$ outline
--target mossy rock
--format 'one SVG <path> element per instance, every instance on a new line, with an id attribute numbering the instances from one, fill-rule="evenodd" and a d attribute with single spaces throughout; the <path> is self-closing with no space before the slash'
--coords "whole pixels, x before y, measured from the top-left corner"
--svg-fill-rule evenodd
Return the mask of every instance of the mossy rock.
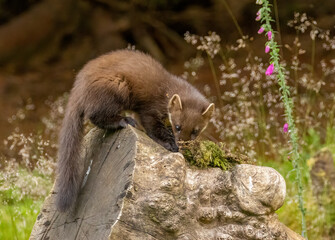
<path id="1" fill-rule="evenodd" d="M 202 168 L 215 167 L 221 168 L 223 170 L 228 170 L 237 164 L 246 163 L 250 164 L 251 162 L 248 157 L 240 154 L 233 154 L 227 149 L 223 143 L 219 143 L 217 144 L 211 141 L 205 140 L 207 141 L 195 141 L 183 142 L 181 145 L 181 152 L 184 156 L 187 161 L 192 165 Z"/>

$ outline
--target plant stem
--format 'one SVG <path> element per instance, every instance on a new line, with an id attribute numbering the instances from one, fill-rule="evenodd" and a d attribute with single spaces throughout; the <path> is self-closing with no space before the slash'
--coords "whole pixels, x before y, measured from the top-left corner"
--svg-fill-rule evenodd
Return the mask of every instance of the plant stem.
<path id="1" fill-rule="evenodd" d="M 246 42 L 246 48 L 248 51 L 250 56 L 251 54 L 252 56 L 253 51 L 249 43 L 249 40 L 245 38 L 241 28 L 239 24 L 238 23 L 236 18 L 231 10 L 231 9 L 226 0 L 223 0 L 224 5 L 230 16 L 233 21 L 235 26 L 238 31 L 241 38 L 242 39 Z M 250 57 L 250 60 L 253 61 L 253 59 L 254 58 Z"/>
<path id="2" fill-rule="evenodd" d="M 242 39 L 244 35 L 235 17 L 226 1 L 227 0 L 223 0 L 224 5 L 233 21 L 241 37 Z"/>
<path id="3" fill-rule="evenodd" d="M 273 1 L 274 5 L 274 9 L 276 26 L 278 34 L 278 40 L 280 47 L 281 57 L 284 58 L 284 54 L 282 46 L 282 42 L 280 26 L 278 11 L 278 7 L 277 0 L 275 0 Z"/>
<path id="4" fill-rule="evenodd" d="M 213 61 L 209 54 L 207 54 L 208 59 L 211 71 L 213 76 L 215 88 L 216 88 L 216 93 L 218 98 L 218 102 L 219 104 L 220 110 L 223 108 L 223 104 L 221 96 L 222 96 L 221 93 L 219 80 L 218 80 L 217 76 L 213 62 Z"/>
<path id="5" fill-rule="evenodd" d="M 306 221 L 305 216 L 306 214 L 304 206 L 303 193 L 303 188 L 301 168 L 303 165 L 303 163 L 299 153 L 299 149 L 297 129 L 295 125 L 293 114 L 293 101 L 290 95 L 290 91 L 289 87 L 286 82 L 284 71 L 284 67 L 280 63 L 279 47 L 273 36 L 267 43 L 271 50 L 270 55 L 271 55 L 270 60 L 277 72 L 278 83 L 280 87 L 281 98 L 284 104 L 284 107 L 286 120 L 289 126 L 289 131 L 290 141 L 292 149 L 292 164 L 294 169 L 296 173 L 296 179 L 298 190 L 298 199 L 299 207 L 302 217 L 301 216 L 302 226 L 302 236 L 307 239 L 307 232 Z M 270 22 L 272 21 L 270 5 L 268 0 L 263 0 L 261 11 L 262 21 L 266 23 L 262 25 L 266 32 L 273 31 L 272 27 Z"/>
<path id="6" fill-rule="evenodd" d="M 299 96 L 298 75 L 298 66 L 299 65 L 295 66 L 294 71 L 294 76 L 296 92 L 296 95 Z M 294 56 L 296 57 L 296 61 L 299 61 L 299 56 L 298 52 L 299 50 L 297 45 L 297 41 L 299 41 L 299 36 L 298 36 L 299 34 L 297 30 L 295 40 Z"/>
<path id="7" fill-rule="evenodd" d="M 311 61 L 311 77 L 314 78 L 314 73 L 315 57 L 315 53 L 316 55 L 315 48 L 316 42 L 315 38 L 316 38 L 315 36 L 312 40 L 312 46 Z"/>

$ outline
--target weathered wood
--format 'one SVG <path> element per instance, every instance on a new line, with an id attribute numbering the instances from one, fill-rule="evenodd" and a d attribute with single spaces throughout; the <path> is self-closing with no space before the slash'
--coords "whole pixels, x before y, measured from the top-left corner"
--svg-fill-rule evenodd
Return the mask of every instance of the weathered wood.
<path id="1" fill-rule="evenodd" d="M 104 137 L 105 132 L 100 130 L 95 129 L 86 137 L 85 158 L 85 165 L 89 165 L 89 161 L 93 160 L 90 173 L 78 199 L 75 208 L 66 213 L 61 213 L 55 210 L 54 199 L 55 193 L 52 193 L 46 200 L 38 217 L 30 238 L 31 239 L 106 239 L 110 233 L 112 224 L 114 224 L 119 214 L 124 196 L 130 183 L 131 178 L 134 167 L 134 158 L 136 151 L 136 144 L 137 136 L 132 130 L 121 131 Z"/>
<path id="2" fill-rule="evenodd" d="M 285 182 L 281 175 L 271 168 L 242 164 L 235 167 L 230 171 L 223 171 L 217 168 L 201 169 L 190 167 L 180 153 L 171 153 L 154 142 L 143 133 L 133 128 L 129 127 L 123 130 L 104 136 L 104 132 L 100 130 L 93 130 L 86 139 L 85 158 L 86 165 L 93 160 L 90 173 L 80 195 L 75 208 L 67 213 L 56 212 L 53 203 L 55 192 L 48 197 L 43 207 L 35 225 L 30 239 L 77 239 L 148 240 L 206 240 L 229 239 L 234 240 L 247 239 L 282 240 L 286 239 L 299 240 L 303 238 L 289 229 L 278 221 L 275 211 L 283 204 L 285 196 Z"/>

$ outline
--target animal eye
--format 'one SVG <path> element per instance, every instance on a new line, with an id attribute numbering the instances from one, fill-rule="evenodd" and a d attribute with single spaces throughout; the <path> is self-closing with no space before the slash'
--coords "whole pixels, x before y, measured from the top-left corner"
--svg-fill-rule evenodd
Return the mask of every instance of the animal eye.
<path id="1" fill-rule="evenodd" d="M 193 129 L 192 133 L 190 134 L 194 135 L 197 135 L 199 131 L 198 129 Z"/>
<path id="2" fill-rule="evenodd" d="M 176 130 L 179 132 L 181 131 L 181 126 L 179 125 L 175 125 Z"/>

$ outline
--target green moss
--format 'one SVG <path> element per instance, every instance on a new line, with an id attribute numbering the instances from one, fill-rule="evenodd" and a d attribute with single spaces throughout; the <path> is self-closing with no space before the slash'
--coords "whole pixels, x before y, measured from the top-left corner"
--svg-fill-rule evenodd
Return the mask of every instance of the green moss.
<path id="1" fill-rule="evenodd" d="M 228 151 L 222 142 L 217 144 L 211 141 L 193 141 L 191 142 L 186 142 L 182 143 L 181 151 L 187 161 L 192 165 L 202 168 L 213 167 L 217 167 L 223 170 L 227 170 L 240 163 L 247 163 L 251 162 L 244 156 L 240 155 L 235 155 Z"/>

